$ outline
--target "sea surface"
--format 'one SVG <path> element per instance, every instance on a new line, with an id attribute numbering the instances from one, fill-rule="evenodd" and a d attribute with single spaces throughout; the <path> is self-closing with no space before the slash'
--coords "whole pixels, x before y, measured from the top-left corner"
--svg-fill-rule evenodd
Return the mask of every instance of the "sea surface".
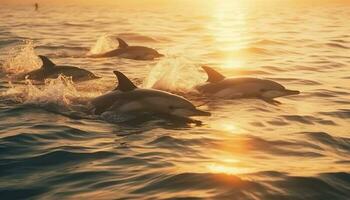
<path id="1" fill-rule="evenodd" d="M 32 5 L 0 4 L 0 199 L 187 199 L 275 200 L 350 200 L 350 3 L 328 3 L 292 4 L 285 1 L 279 3 L 230 1 L 170 1 L 157 4 L 135 3 L 130 4 L 118 2 L 108 4 L 87 4 L 41 3 L 37 12 Z M 185 96 L 201 109 L 212 113 L 211 117 L 195 117 L 202 125 L 190 124 L 157 118 L 132 119 L 128 116 L 92 116 L 85 113 L 88 100 L 109 91 L 118 84 L 112 70 L 119 70 L 127 75 L 140 87 L 161 89 Z M 300 90 L 300 95 L 278 98 L 280 105 L 272 105 L 257 99 L 241 99 L 231 100 L 202 98 L 193 92 L 193 87 L 205 81 L 207 77 L 201 69 L 201 64 L 211 66 L 227 76 L 265 78 L 279 82 L 289 89 Z M 41 63 L 36 55 L 47 55 L 57 64 L 73 65 L 89 70 L 104 78 L 88 82 L 74 83 L 65 77 L 47 81 L 43 86 L 28 81 L 18 81 L 14 77 L 18 74 L 40 67 Z M 117 58 L 87 58 L 89 54 L 105 52 L 118 46 L 117 37 L 125 39 L 129 44 L 148 46 L 156 49 L 167 56 L 153 61 L 139 61 Z"/>

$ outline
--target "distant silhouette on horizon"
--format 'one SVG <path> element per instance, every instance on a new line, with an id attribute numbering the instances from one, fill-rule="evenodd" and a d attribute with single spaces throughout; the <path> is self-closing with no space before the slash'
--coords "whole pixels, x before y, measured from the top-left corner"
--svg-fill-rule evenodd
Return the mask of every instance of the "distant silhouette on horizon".
<path id="1" fill-rule="evenodd" d="M 34 4 L 35 8 L 35 11 L 38 11 L 39 7 L 38 3 L 36 3 Z"/>

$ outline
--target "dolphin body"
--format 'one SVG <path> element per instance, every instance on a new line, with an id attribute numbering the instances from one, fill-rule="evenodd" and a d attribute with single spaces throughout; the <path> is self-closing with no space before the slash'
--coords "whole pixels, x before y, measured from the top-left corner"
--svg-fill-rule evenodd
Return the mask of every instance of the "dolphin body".
<path id="1" fill-rule="evenodd" d="M 174 117 L 180 119 L 189 119 L 190 116 L 210 116 L 209 112 L 198 110 L 193 104 L 183 97 L 163 91 L 152 89 L 144 89 L 138 88 L 122 73 L 118 71 L 114 71 L 114 73 L 117 77 L 118 81 L 118 85 L 116 89 L 94 99 L 90 102 L 94 113 L 99 115 L 109 111 L 122 114 L 127 114 L 140 115 L 148 113 L 149 114 L 153 114 L 159 116 Z"/>
<path id="2" fill-rule="evenodd" d="M 95 55 L 91 55 L 91 57 L 99 58 L 104 57 L 117 57 L 130 59 L 139 60 L 153 60 L 160 57 L 164 56 L 165 55 L 159 53 L 154 49 L 148 47 L 140 46 L 129 46 L 125 41 L 120 38 L 117 38 L 117 39 L 119 43 L 119 47 L 116 49 L 109 51 L 105 53 Z"/>
<path id="3" fill-rule="evenodd" d="M 273 100 L 274 98 L 291 95 L 295 95 L 301 92 L 294 90 L 289 90 L 280 84 L 276 82 L 269 80 L 254 78 L 227 78 L 223 75 L 211 68 L 207 66 L 202 66 L 203 70 L 207 73 L 208 77 L 207 82 L 203 84 L 195 87 L 200 92 L 209 95 L 222 98 L 258 98 L 263 100 L 269 103 L 280 103 L 277 101 Z"/>
<path id="4" fill-rule="evenodd" d="M 38 57 L 42 60 L 42 64 L 41 68 L 32 71 L 24 74 L 21 78 L 26 78 L 26 77 L 31 80 L 39 81 L 43 81 L 50 78 L 53 79 L 57 78 L 59 75 L 63 75 L 68 77 L 72 77 L 72 80 L 75 82 L 90 80 L 100 78 L 91 72 L 87 70 L 76 67 L 70 66 L 64 66 L 56 65 L 48 58 L 44 56 L 40 55 Z"/>

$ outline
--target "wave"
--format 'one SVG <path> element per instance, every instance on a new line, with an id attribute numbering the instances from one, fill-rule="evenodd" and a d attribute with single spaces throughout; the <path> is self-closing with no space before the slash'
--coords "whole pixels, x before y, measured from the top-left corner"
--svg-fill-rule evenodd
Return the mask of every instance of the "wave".
<path id="1" fill-rule="evenodd" d="M 224 50 L 213 52 L 215 53 L 209 53 L 205 55 L 208 56 L 212 58 L 217 58 L 219 59 L 228 57 L 232 57 L 251 56 L 258 55 L 262 56 L 267 55 L 272 55 L 272 53 L 267 50 L 268 49 L 257 47 L 246 47 L 248 48 L 243 48 L 235 50 L 231 50 L 223 51 Z"/>
<path id="2" fill-rule="evenodd" d="M 116 153 L 109 152 L 105 151 L 89 152 L 77 152 L 62 150 L 55 150 L 50 152 L 41 154 L 42 155 L 37 155 L 29 157 L 19 158 L 6 159 L 2 159 L 0 164 L 0 168 L 3 173 L 0 176 L 0 177 L 4 178 L 8 176 L 9 174 L 13 174 L 20 169 L 26 169 L 26 172 L 34 173 L 51 167 L 58 168 L 63 166 L 65 167 L 77 165 L 81 165 L 84 163 L 93 161 L 106 159 L 116 155 Z"/>
<path id="3" fill-rule="evenodd" d="M 91 139 L 95 135 L 94 134 L 78 129 L 67 126 L 62 125 L 44 124 L 36 124 L 38 125 L 33 125 L 27 128 L 34 129 L 37 133 L 44 132 L 49 132 L 44 134 L 20 133 L 12 136 L 4 137 L 1 138 L 2 142 L 9 143 L 17 145 L 28 145 L 38 143 L 36 142 L 50 141 L 54 142 L 54 141 L 59 139 L 78 140 Z"/>
<path id="4" fill-rule="evenodd" d="M 237 199 L 245 199 L 249 200 L 258 199 L 279 199 L 314 200 L 327 199 L 346 200 L 350 192 L 347 187 L 350 181 L 348 173 L 342 172 L 322 174 L 316 177 L 287 176 L 278 172 L 273 172 L 274 176 L 266 176 L 272 173 L 264 173 L 265 178 L 261 177 L 262 173 L 258 174 L 253 174 L 247 175 L 251 178 L 243 178 L 239 176 L 223 174 L 197 173 L 182 173 L 169 175 L 152 182 L 143 187 L 133 191 L 134 194 L 147 194 L 148 197 L 159 199 L 158 193 L 166 193 L 168 197 L 163 199 L 231 199 L 234 197 Z M 209 193 L 205 192 L 209 190 L 213 191 Z M 259 179 L 253 179 L 257 177 Z"/>
<path id="5" fill-rule="evenodd" d="M 336 117 L 342 119 L 350 119 L 350 109 L 338 109 L 338 110 L 326 112 L 320 112 L 320 114 L 321 114 L 329 116 Z"/>
<path id="6" fill-rule="evenodd" d="M 346 49 L 350 49 L 350 47 L 348 47 L 344 45 L 337 43 L 327 43 L 325 44 L 331 47 L 339 48 Z"/>
<path id="7" fill-rule="evenodd" d="M 301 65 L 296 66 L 292 67 L 292 70 L 296 70 L 300 71 L 302 70 L 304 71 L 321 72 L 323 71 L 326 70 L 319 67 L 307 66 Z"/>
<path id="8" fill-rule="evenodd" d="M 316 145 L 306 142 L 295 142 L 291 141 L 275 140 L 267 140 L 259 137 L 251 136 L 247 138 L 247 146 L 249 150 L 261 152 L 265 152 L 269 154 L 285 156 L 290 156 L 311 157 L 323 157 L 323 155 L 314 151 L 315 150 L 320 150 L 320 148 Z M 301 151 L 295 150 L 299 148 L 304 150 Z M 312 149 L 310 151 L 306 150 L 308 149 Z"/>
<path id="9" fill-rule="evenodd" d="M 324 89 L 316 89 L 316 90 L 312 92 L 312 96 L 323 97 L 333 97 L 346 96 L 350 95 L 350 93 L 348 92 L 336 90 Z"/>
<path id="10" fill-rule="evenodd" d="M 39 187 L 28 186 L 26 187 L 18 188 L 10 187 L 6 188 L 6 187 L 0 189 L 0 193 L 3 198 L 8 199 L 23 199 L 32 198 L 40 195 L 45 193 L 49 188 L 47 186 Z"/>
<path id="11" fill-rule="evenodd" d="M 148 145 L 154 146 L 158 148 L 160 148 L 173 149 L 177 151 L 179 150 L 183 151 L 190 152 L 196 155 L 197 158 L 201 156 L 198 154 L 196 154 L 196 150 L 190 147 L 200 145 L 206 145 L 208 148 L 217 146 L 219 145 L 217 140 L 207 138 L 193 139 L 185 139 L 183 138 L 179 139 L 174 137 L 168 136 L 162 136 L 148 143 Z"/>
<path id="12" fill-rule="evenodd" d="M 81 23 L 67 22 L 62 23 L 63 26 L 80 27 L 88 27 L 91 25 L 87 24 Z"/>
<path id="13" fill-rule="evenodd" d="M 287 70 L 280 67 L 274 66 L 263 66 L 263 69 L 266 69 L 270 71 L 278 72 L 282 72 L 287 71 Z"/>
<path id="14" fill-rule="evenodd" d="M 350 153 L 350 138 L 340 137 L 331 136 L 331 135 L 325 132 L 305 132 L 304 135 L 305 133 L 308 137 L 314 141 L 318 142 L 336 151 L 340 150 L 347 154 Z"/>
<path id="15" fill-rule="evenodd" d="M 23 40 L 15 39 L 7 39 L 5 40 L 0 40 L 0 48 L 4 47 L 8 45 L 11 45 L 19 42 Z"/>
<path id="16" fill-rule="evenodd" d="M 56 197 L 61 196 L 60 192 L 53 188 L 64 188 L 70 185 L 75 184 L 73 188 L 77 189 L 79 184 L 86 186 L 88 183 L 92 184 L 96 183 L 96 180 L 112 176 L 115 173 L 107 171 L 84 170 L 84 166 L 88 165 L 94 162 L 98 162 L 118 155 L 118 154 L 106 151 L 84 152 L 78 152 L 62 150 L 55 150 L 38 155 L 29 157 L 13 159 L 2 159 L 0 166 L 1 173 L 0 176 L 2 180 L 6 179 L 6 182 L 0 181 L 1 185 L 0 194 L 3 198 L 10 199 L 18 199 L 40 197 L 46 199 L 47 192 L 51 190 L 50 195 L 53 199 L 52 193 Z M 30 178 L 31 182 L 30 185 L 24 182 L 20 183 L 15 181 L 26 179 Z M 45 177 L 41 176 L 45 173 Z M 78 171 L 80 167 L 82 170 Z"/>
<path id="17" fill-rule="evenodd" d="M 293 78 L 268 78 L 271 80 L 280 81 L 289 82 L 297 84 L 306 85 L 322 85 L 322 84 L 316 81 L 312 80 L 305 79 Z"/>
<path id="18" fill-rule="evenodd" d="M 338 43 L 344 43 L 345 44 L 349 43 L 349 41 L 342 39 L 334 39 L 330 41 Z"/>
<path id="19" fill-rule="evenodd" d="M 285 42 L 269 39 L 262 39 L 260 40 L 259 40 L 250 44 L 253 46 L 268 45 L 284 45 L 285 43 Z"/>
<path id="20" fill-rule="evenodd" d="M 238 70 L 233 74 L 242 75 L 272 75 L 272 73 L 262 70 Z"/>
<path id="21" fill-rule="evenodd" d="M 331 120 L 327 120 L 319 117 L 316 117 L 308 115 L 284 115 L 280 116 L 287 120 L 291 122 L 298 122 L 304 124 L 314 124 L 331 125 L 336 125 L 336 123 L 335 122 Z"/>
<path id="22" fill-rule="evenodd" d="M 90 49 L 87 47 L 81 47 L 73 46 L 57 45 L 49 45 L 51 46 L 43 45 L 39 45 L 34 48 L 39 49 L 43 49 L 55 51 L 59 50 L 63 50 L 78 51 L 87 51 Z"/>

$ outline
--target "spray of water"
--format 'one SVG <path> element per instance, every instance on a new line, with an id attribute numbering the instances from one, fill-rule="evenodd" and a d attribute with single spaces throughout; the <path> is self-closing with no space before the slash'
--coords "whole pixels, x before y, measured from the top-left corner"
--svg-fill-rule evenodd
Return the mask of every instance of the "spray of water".
<path id="1" fill-rule="evenodd" d="M 96 42 L 91 48 L 88 54 L 91 55 L 95 54 L 99 54 L 115 49 L 117 46 L 118 48 L 118 43 L 111 35 L 105 34 L 101 36 L 100 36 Z"/>
<path id="2" fill-rule="evenodd" d="M 201 72 L 200 73 L 199 67 L 188 61 L 190 60 L 182 56 L 180 57 L 176 57 L 174 56 L 160 61 L 152 68 L 144 82 L 143 86 L 147 88 L 152 88 L 170 91 L 180 93 L 187 93 L 192 90 L 194 86 L 198 84 L 203 82 L 205 78 Z"/>
<path id="3" fill-rule="evenodd" d="M 38 104 L 42 105 L 43 104 L 48 104 L 67 105 L 71 103 L 73 99 L 81 97 L 79 92 L 76 89 L 71 79 L 60 75 L 57 79 L 47 79 L 44 85 L 38 86 L 33 84 L 31 80 L 25 80 L 25 85 L 16 85 L 10 84 L 10 88 L 1 95 L 11 97 L 15 100 L 22 103 Z"/>
<path id="4" fill-rule="evenodd" d="M 40 67 L 41 63 L 40 59 L 37 56 L 34 50 L 34 46 L 33 41 L 29 40 L 27 40 L 22 44 L 15 46 L 11 49 L 9 51 L 8 55 L 5 57 L 3 65 L 0 67 L 0 71 L 4 73 L 9 75 L 27 72 L 29 71 Z"/>

